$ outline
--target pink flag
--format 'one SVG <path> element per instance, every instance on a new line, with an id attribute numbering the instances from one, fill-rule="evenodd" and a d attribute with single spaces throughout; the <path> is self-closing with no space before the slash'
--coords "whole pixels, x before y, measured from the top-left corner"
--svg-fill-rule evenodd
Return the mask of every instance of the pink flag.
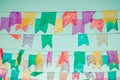
<path id="1" fill-rule="evenodd" d="M 52 51 L 48 51 L 46 63 L 47 66 L 47 68 L 49 64 L 52 65 L 52 56 L 53 52 Z"/>
<path id="2" fill-rule="evenodd" d="M 100 31 L 98 32 L 102 32 L 102 30 L 104 26 L 104 20 L 100 19 L 94 19 L 91 24 L 90 26 L 91 30 L 92 28 L 96 28 Z"/>
<path id="3" fill-rule="evenodd" d="M 0 59 L 3 58 L 3 51 L 1 47 L 0 50 Z"/>
<path id="4" fill-rule="evenodd" d="M 67 26 L 70 22 L 71 23 L 74 25 L 77 25 L 77 12 L 65 12 L 62 17 L 63 23 L 63 27 Z"/>
<path id="5" fill-rule="evenodd" d="M 104 80 L 104 72 L 96 72 L 96 80 Z"/>
<path id="6" fill-rule="evenodd" d="M 73 73 L 72 76 L 72 80 L 80 80 L 80 73 Z"/>

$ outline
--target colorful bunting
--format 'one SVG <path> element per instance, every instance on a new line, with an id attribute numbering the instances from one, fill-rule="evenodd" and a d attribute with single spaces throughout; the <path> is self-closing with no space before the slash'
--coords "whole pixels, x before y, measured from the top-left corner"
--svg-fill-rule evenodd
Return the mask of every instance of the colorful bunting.
<path id="1" fill-rule="evenodd" d="M 69 61 L 68 55 L 68 51 L 63 51 L 59 57 L 57 64 L 57 66 L 65 67 L 65 63 L 68 63 Z"/>
<path id="2" fill-rule="evenodd" d="M 45 48 L 48 44 L 52 49 L 52 35 L 42 35 L 41 38 L 42 44 L 42 48 Z"/>
<path id="3" fill-rule="evenodd" d="M 60 79 L 58 80 L 67 80 L 68 73 L 60 73 Z"/>
<path id="4" fill-rule="evenodd" d="M 62 23 L 62 19 L 56 19 L 56 22 L 54 28 L 54 34 L 58 34 L 57 33 L 62 31 L 62 33 L 64 29 Z"/>
<path id="5" fill-rule="evenodd" d="M 107 51 L 108 57 L 108 63 L 115 62 L 113 63 L 118 64 L 118 55 L 117 51 Z"/>
<path id="6" fill-rule="evenodd" d="M 28 26 L 21 27 L 17 25 L 16 26 L 16 31 L 21 29 L 22 30 L 25 32 L 27 31 L 28 27 Z"/>
<path id="7" fill-rule="evenodd" d="M 0 31 L 4 29 L 8 32 L 10 32 L 11 28 L 11 26 L 9 26 L 9 18 L 5 17 L 2 17 L 0 23 Z"/>
<path id="8" fill-rule="evenodd" d="M 97 37 L 98 46 L 102 45 L 103 43 L 107 45 L 108 45 L 108 38 L 107 34 L 98 34 L 96 35 Z"/>
<path id="9" fill-rule="evenodd" d="M 4 58 L 3 57 L 3 51 L 1 47 L 0 49 L 0 59 Z"/>
<path id="10" fill-rule="evenodd" d="M 90 65 L 92 57 L 92 55 L 86 55 L 87 63 L 88 67 Z"/>
<path id="11" fill-rule="evenodd" d="M 102 55 L 102 62 L 103 66 L 104 64 L 108 65 L 108 56 L 106 55 Z"/>
<path id="12" fill-rule="evenodd" d="M 31 74 L 31 72 L 27 70 L 26 70 L 22 72 L 22 80 L 30 80 Z"/>
<path id="13" fill-rule="evenodd" d="M 47 66 L 47 68 L 49 64 L 52 65 L 52 56 L 53 52 L 52 51 L 48 51 L 46 63 Z"/>
<path id="14" fill-rule="evenodd" d="M 99 32 L 102 32 L 104 25 L 104 20 L 100 19 L 96 19 L 92 20 L 92 22 L 90 26 L 91 30 L 93 28 L 97 28 Z"/>
<path id="15" fill-rule="evenodd" d="M 100 68 L 100 67 L 102 64 L 102 52 L 100 51 L 94 51 L 92 54 L 91 64 L 92 62 L 94 65 L 94 67 Z"/>
<path id="16" fill-rule="evenodd" d="M 72 73 L 72 80 L 80 80 L 80 73 Z"/>
<path id="17" fill-rule="evenodd" d="M 4 68 L 0 68 L 0 77 L 6 77 L 7 73 L 7 72 Z"/>
<path id="18" fill-rule="evenodd" d="M 104 80 L 104 72 L 97 72 L 95 73 L 96 75 L 96 80 Z"/>
<path id="19" fill-rule="evenodd" d="M 26 27 L 30 26 L 28 25 L 33 25 L 34 23 L 35 18 L 36 16 L 36 12 L 24 12 L 23 15 L 21 24 L 17 24 L 16 26 L 21 28 Z"/>
<path id="20" fill-rule="evenodd" d="M 82 20 L 81 19 L 77 19 L 77 25 L 73 25 L 72 28 L 72 35 L 77 34 L 79 32 L 84 33 L 85 29 L 85 27 L 83 23 L 82 25 Z"/>
<path id="21" fill-rule="evenodd" d="M 54 78 L 55 72 L 47 72 L 47 80 L 53 80 Z"/>
<path id="22" fill-rule="evenodd" d="M 77 12 L 65 12 L 62 17 L 62 19 L 63 23 L 62 21 L 63 27 L 64 27 L 68 25 L 70 23 L 74 24 L 72 25 L 77 25 Z"/>
<path id="23" fill-rule="evenodd" d="M 110 70 L 113 70 L 111 69 L 115 68 L 119 70 L 119 65 L 113 62 L 112 61 L 109 65 Z"/>
<path id="24" fill-rule="evenodd" d="M 27 44 L 31 47 L 32 47 L 33 39 L 34 39 L 34 35 L 32 34 L 24 34 L 23 39 L 23 45 L 21 46 L 25 46 Z"/>
<path id="25" fill-rule="evenodd" d="M 116 72 L 114 71 L 110 72 L 108 72 L 108 80 L 116 80 Z"/>
<path id="26" fill-rule="evenodd" d="M 22 37 L 21 36 L 20 34 L 8 34 L 11 36 L 15 39 L 18 40 Z"/>
<path id="27" fill-rule="evenodd" d="M 78 34 L 78 46 L 82 46 L 84 44 L 89 45 L 89 41 L 88 36 L 87 34 Z"/>

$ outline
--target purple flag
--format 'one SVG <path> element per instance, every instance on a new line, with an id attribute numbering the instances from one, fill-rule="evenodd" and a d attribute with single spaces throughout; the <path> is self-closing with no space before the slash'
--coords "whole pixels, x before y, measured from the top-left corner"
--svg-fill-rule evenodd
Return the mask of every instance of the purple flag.
<path id="1" fill-rule="evenodd" d="M 88 24 L 86 23 L 92 22 L 94 13 L 96 12 L 94 11 L 83 11 L 82 14 L 82 18 L 83 22 L 82 20 L 83 24 Z"/>
<path id="2" fill-rule="evenodd" d="M 82 20 L 81 19 L 77 19 L 77 25 L 73 25 L 72 28 L 72 35 L 73 35 L 79 32 L 84 33 L 85 29 L 85 27 L 83 23 L 82 25 Z"/>
<path id="3" fill-rule="evenodd" d="M 6 77 L 7 72 L 4 68 L 0 68 L 0 77 Z"/>
<path id="4" fill-rule="evenodd" d="M 104 72 L 96 72 L 96 80 L 104 80 Z"/>
<path id="5" fill-rule="evenodd" d="M 91 62 L 92 55 L 87 55 L 86 57 L 87 59 L 87 61 L 88 67 Z"/>
<path id="6" fill-rule="evenodd" d="M 108 57 L 108 64 L 112 62 L 113 62 L 117 64 L 118 64 L 118 56 L 117 51 L 107 51 Z"/>
<path id="7" fill-rule="evenodd" d="M 27 44 L 31 47 L 33 42 L 34 36 L 33 34 L 24 34 L 23 41 L 23 45 L 21 46 L 25 46 Z"/>
<path id="8" fill-rule="evenodd" d="M 51 66 L 52 64 L 52 56 L 53 52 L 52 51 L 48 51 L 46 64 L 48 68 L 48 66 L 49 62 Z"/>
<path id="9" fill-rule="evenodd" d="M 9 18 L 5 17 L 2 17 L 0 23 L 0 31 L 4 29 L 8 31 L 9 33 L 11 29 L 11 27 L 9 25 Z"/>
<path id="10" fill-rule="evenodd" d="M 88 79 L 93 78 L 93 73 L 91 72 L 85 72 L 85 74 Z"/>
<path id="11" fill-rule="evenodd" d="M 20 24 L 21 23 L 22 15 L 21 17 L 21 12 L 11 12 L 9 16 L 9 20 L 10 18 L 9 22 L 9 26 L 12 26 L 16 24 Z"/>

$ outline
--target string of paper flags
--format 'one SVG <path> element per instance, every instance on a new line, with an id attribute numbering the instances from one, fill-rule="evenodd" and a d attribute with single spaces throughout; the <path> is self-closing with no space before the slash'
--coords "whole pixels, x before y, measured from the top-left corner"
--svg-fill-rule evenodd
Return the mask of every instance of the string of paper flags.
<path id="1" fill-rule="evenodd" d="M 93 19 L 93 17 L 96 11 L 84 11 L 80 12 L 82 13 L 82 19 L 79 19 L 78 16 L 77 11 L 65 12 L 64 11 L 61 19 L 57 19 L 56 14 L 57 16 L 57 12 L 41 12 L 41 18 L 36 18 L 36 14 L 38 13 L 34 12 L 25 12 L 24 11 L 23 16 L 21 12 L 10 12 L 9 17 L 1 17 L 0 23 L 1 21 L 0 30 L 6 29 L 5 30 L 10 33 L 11 29 L 14 25 L 16 26 L 16 30 L 20 30 L 21 29 L 26 32 L 29 26 L 33 26 L 35 23 L 35 33 L 38 33 L 40 31 L 44 33 L 46 33 L 49 25 L 47 24 L 50 24 L 54 26 L 54 34 L 58 34 L 56 33 L 63 31 L 65 27 L 67 27 L 71 22 L 72 26 L 72 33 L 73 35 L 80 32 L 81 33 L 85 33 L 85 25 L 89 23 L 91 23 L 90 28 L 93 29 L 91 28 L 95 28 L 100 32 L 102 32 L 104 25 L 105 24 L 106 24 L 107 32 L 111 31 L 112 29 L 116 29 L 114 30 L 118 31 L 118 11 L 116 10 L 103 10 L 105 11 L 101 11 L 103 16 L 103 19 Z"/>

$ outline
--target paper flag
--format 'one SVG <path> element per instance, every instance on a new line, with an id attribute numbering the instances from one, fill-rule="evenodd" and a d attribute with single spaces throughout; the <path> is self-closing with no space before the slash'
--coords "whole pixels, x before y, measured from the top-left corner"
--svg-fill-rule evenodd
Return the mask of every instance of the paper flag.
<path id="1" fill-rule="evenodd" d="M 95 73 L 96 75 L 96 80 L 104 80 L 104 72 L 97 72 Z"/>
<path id="2" fill-rule="evenodd" d="M 103 11 L 102 11 L 104 22 L 105 20 L 105 23 L 112 21 L 114 24 L 116 22 L 117 16 L 117 11 L 115 10 L 105 10 Z"/>
<path id="3" fill-rule="evenodd" d="M 17 70 L 12 70 L 11 72 L 11 76 L 10 80 L 19 80 L 18 77 L 19 75 L 19 71 Z"/>
<path id="4" fill-rule="evenodd" d="M 4 68 L 0 68 L 0 77 L 6 77 L 7 72 Z"/>
<path id="5" fill-rule="evenodd" d="M 54 28 L 54 34 L 58 34 L 56 33 L 60 32 L 64 30 L 62 23 L 62 19 L 56 19 L 56 22 Z"/>
<path id="6" fill-rule="evenodd" d="M 103 66 L 104 64 L 108 65 L 108 56 L 106 55 L 102 55 L 102 62 Z"/>
<path id="7" fill-rule="evenodd" d="M 81 72 L 83 73 L 84 69 L 84 67 L 83 63 L 74 61 L 74 73 Z"/>
<path id="8" fill-rule="evenodd" d="M 46 63 L 47 66 L 47 68 L 49 64 L 52 65 L 52 56 L 53 52 L 52 51 L 48 51 Z"/>
<path id="9" fill-rule="evenodd" d="M 9 22 L 9 26 L 12 26 L 16 24 L 20 24 L 22 19 L 22 17 L 21 12 L 10 12 L 9 19 L 10 19 Z"/>
<path id="10" fill-rule="evenodd" d="M 12 57 L 12 53 L 5 53 L 3 54 L 3 58 L 2 62 L 3 64 L 7 62 L 11 63 Z"/>
<path id="11" fill-rule="evenodd" d="M 19 66 L 20 65 L 22 56 L 24 52 L 24 50 L 20 50 L 18 54 L 17 61 L 16 59 L 16 64 Z"/>
<path id="12" fill-rule="evenodd" d="M 102 52 L 100 51 L 94 51 L 92 54 L 92 56 L 91 63 L 95 65 L 95 67 L 100 68 L 100 67 L 102 64 Z"/>
<path id="13" fill-rule="evenodd" d="M 92 55 L 86 55 L 87 63 L 88 67 L 90 65 L 92 57 Z"/>
<path id="14" fill-rule="evenodd" d="M 32 73 L 28 70 L 24 70 L 26 71 L 23 71 L 22 76 L 22 80 L 30 80 L 31 74 Z"/>
<path id="15" fill-rule="evenodd" d="M 104 25 L 104 20 L 100 19 L 96 19 L 92 20 L 92 22 L 90 26 L 91 30 L 93 28 L 97 28 L 99 32 L 102 32 Z"/>
<path id="16" fill-rule="evenodd" d="M 116 72 L 114 71 L 110 72 L 108 72 L 108 80 L 116 80 Z"/>
<path id="17" fill-rule="evenodd" d="M 2 17 L 0 23 L 0 31 L 4 29 L 8 32 L 10 32 L 11 28 L 11 26 L 9 26 L 9 18 L 5 17 Z"/>
<path id="18" fill-rule="evenodd" d="M 65 12 L 62 17 L 62 21 L 64 22 L 62 22 L 63 26 L 64 27 L 68 25 L 70 23 L 72 23 L 72 25 L 77 25 L 77 12 Z"/>
<path id="19" fill-rule="evenodd" d="M 112 61 L 109 65 L 110 70 L 113 70 L 111 69 L 115 68 L 119 70 L 119 65 L 113 62 Z"/>
<path id="20" fill-rule="evenodd" d="M 14 68 L 17 70 L 18 70 L 18 65 L 16 64 L 16 60 L 11 60 L 11 64 L 10 62 L 11 66 L 11 69 Z"/>
<path id="21" fill-rule="evenodd" d="M 24 34 L 23 41 L 23 45 L 21 46 L 25 46 L 27 44 L 31 47 L 33 42 L 34 36 L 33 34 Z"/>
<path id="22" fill-rule="evenodd" d="M 80 73 L 72 73 L 72 80 L 80 80 Z"/>
<path id="23" fill-rule="evenodd" d="M 53 80 L 55 73 L 56 72 L 47 72 L 47 80 Z"/>
<path id="24" fill-rule="evenodd" d="M 107 22 L 107 32 L 108 32 L 113 29 L 114 29 L 118 31 L 118 24 L 117 19 L 115 23 L 111 22 L 113 21 Z"/>
<path id="25" fill-rule="evenodd" d="M 68 73 L 60 73 L 60 79 L 58 80 L 67 80 Z"/>
<path id="26" fill-rule="evenodd" d="M 45 33 L 46 33 L 48 28 L 48 24 L 44 25 L 45 26 L 40 26 L 41 22 L 41 19 L 36 19 L 35 22 L 35 33 L 39 32 L 40 30 Z"/>
<path id="27" fill-rule="evenodd" d="M 21 27 L 17 25 L 16 26 L 16 31 L 22 29 L 25 33 L 27 31 L 28 27 L 28 26 Z"/>
<path id="28" fill-rule="evenodd" d="M 108 45 L 108 38 L 107 34 L 97 34 L 97 38 L 98 46 L 102 45 L 103 43 L 107 45 Z"/>
<path id="29" fill-rule="evenodd" d="M 35 77 L 43 73 L 44 72 L 32 72 L 31 75 Z"/>
<path id="30" fill-rule="evenodd" d="M 108 63 L 114 62 L 114 63 L 118 64 L 118 55 L 117 51 L 107 51 L 108 57 Z"/>
<path id="31" fill-rule="evenodd" d="M 78 46 L 82 46 L 84 44 L 89 45 L 89 41 L 88 36 L 87 34 L 78 34 Z"/>
<path id="32" fill-rule="evenodd" d="M 65 66 L 61 67 L 60 72 L 64 72 L 65 71 L 69 72 L 70 70 L 70 64 L 68 63 L 64 63 L 64 65 Z"/>
<path id="33" fill-rule="evenodd" d="M 85 52 L 81 52 L 77 51 L 75 52 L 74 53 L 74 60 L 75 62 L 79 62 L 83 64 L 85 64 Z"/>
<path id="34" fill-rule="evenodd" d="M 93 73 L 91 72 L 85 72 L 85 74 L 88 79 L 93 78 Z"/>
<path id="35" fill-rule="evenodd" d="M 94 13 L 96 12 L 94 11 L 83 11 L 82 14 L 82 23 L 84 24 L 88 24 L 86 23 L 92 22 Z"/>
<path id="36" fill-rule="evenodd" d="M 17 26 L 22 27 L 32 25 L 34 24 L 34 21 L 36 16 L 36 12 L 24 12 L 23 15 L 21 24 L 17 24 Z"/>
<path id="37" fill-rule="evenodd" d="M 43 61 L 42 56 L 39 51 L 36 56 L 36 66 L 37 66 L 41 65 L 42 61 Z"/>
<path id="38" fill-rule="evenodd" d="M 29 55 L 28 67 L 30 67 L 32 65 L 36 65 L 36 55 Z"/>
<path id="39" fill-rule="evenodd" d="M 42 35 L 41 38 L 42 44 L 42 48 L 45 48 L 48 44 L 52 49 L 52 35 Z"/>
<path id="40" fill-rule="evenodd" d="M 3 57 L 3 51 L 1 47 L 0 49 L 0 59 L 4 58 Z"/>
<path id="41" fill-rule="evenodd" d="M 85 27 L 83 23 L 82 25 L 82 20 L 81 19 L 77 19 L 77 25 L 73 25 L 72 28 L 72 35 L 77 34 L 79 32 L 84 33 L 85 29 Z"/>
<path id="42" fill-rule="evenodd" d="M 15 39 L 19 40 L 21 37 L 21 35 L 19 34 L 8 34 L 11 36 Z"/>
<path id="43" fill-rule="evenodd" d="M 57 66 L 59 66 L 64 67 L 66 62 L 67 64 L 69 62 L 68 55 L 68 51 L 63 51 L 59 57 L 57 64 Z"/>

